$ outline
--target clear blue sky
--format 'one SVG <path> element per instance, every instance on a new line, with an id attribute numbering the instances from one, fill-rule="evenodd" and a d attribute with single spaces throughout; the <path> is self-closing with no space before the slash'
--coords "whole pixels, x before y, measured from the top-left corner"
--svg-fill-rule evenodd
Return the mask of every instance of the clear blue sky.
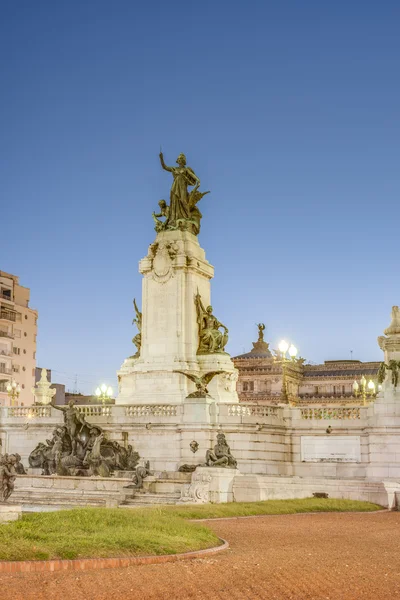
<path id="1" fill-rule="evenodd" d="M 141 296 L 141 279 L 136 266 L 155 236 L 151 214 L 160 198 L 168 198 L 170 178 L 158 165 L 159 144 L 171 165 L 182 151 L 211 194 L 202 201 L 203 220 L 200 241 L 216 271 L 211 296 L 216 314 L 230 329 L 229 351 L 234 355 L 252 347 L 258 321 L 264 321 L 273 348 L 282 336 L 295 343 L 304 357 L 315 362 L 338 358 L 380 359 L 376 338 L 389 323 L 391 306 L 400 302 L 399 256 L 400 142 L 400 6 L 397 0 L 330 2 L 315 0 L 276 2 L 265 0 L 197 2 L 65 1 L 4 0 L 0 5 L 0 161 L 1 243 L 0 269 L 20 275 L 22 284 L 31 287 L 31 304 L 39 310 L 38 365 L 54 369 L 53 379 L 71 386 L 76 372 L 80 391 L 90 393 L 101 380 L 114 384 L 116 370 L 132 350 L 132 298 Z"/>

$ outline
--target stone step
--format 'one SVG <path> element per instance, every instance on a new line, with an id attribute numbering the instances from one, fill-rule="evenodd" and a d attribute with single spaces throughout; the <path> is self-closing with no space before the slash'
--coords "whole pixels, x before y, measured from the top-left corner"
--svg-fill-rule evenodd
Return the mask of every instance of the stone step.
<path id="1" fill-rule="evenodd" d="M 175 504 L 181 497 L 180 493 L 168 493 L 158 494 L 138 492 L 134 497 L 128 498 L 122 503 L 123 506 L 128 505 L 146 505 L 151 506 L 155 504 Z"/>

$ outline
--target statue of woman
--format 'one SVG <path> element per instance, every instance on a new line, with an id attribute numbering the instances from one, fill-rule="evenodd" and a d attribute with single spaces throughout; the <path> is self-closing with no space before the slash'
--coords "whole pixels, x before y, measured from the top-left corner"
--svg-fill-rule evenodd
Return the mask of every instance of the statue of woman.
<path id="1" fill-rule="evenodd" d="M 212 307 L 208 306 L 206 310 L 202 303 L 200 295 L 198 293 L 195 298 L 197 313 L 197 320 L 199 327 L 199 344 L 198 353 L 202 354 L 211 353 L 223 352 L 228 340 L 228 329 L 221 323 L 217 319 L 212 313 Z M 220 332 L 219 328 L 224 328 L 224 333 Z"/>
<path id="2" fill-rule="evenodd" d="M 168 229 L 173 229 L 179 227 L 177 221 L 183 219 L 189 219 L 191 212 L 189 204 L 189 199 L 188 186 L 196 186 L 196 189 L 200 186 L 200 181 L 191 168 L 186 166 L 186 159 L 185 155 L 181 153 L 176 160 L 178 167 L 170 167 L 165 164 L 162 151 L 159 155 L 162 168 L 167 171 L 173 173 L 173 182 L 170 193 L 170 199 L 169 214 L 164 226 Z"/>

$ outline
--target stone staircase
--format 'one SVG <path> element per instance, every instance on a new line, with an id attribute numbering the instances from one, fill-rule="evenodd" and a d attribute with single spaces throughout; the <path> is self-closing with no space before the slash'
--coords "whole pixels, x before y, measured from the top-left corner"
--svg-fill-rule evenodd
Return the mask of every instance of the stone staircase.
<path id="1" fill-rule="evenodd" d="M 96 507 L 120 507 L 140 508 L 158 505 L 175 504 L 179 499 L 184 485 L 190 483 L 191 474 L 175 472 L 157 472 L 144 480 L 142 490 L 135 490 L 131 478 L 113 477 L 108 478 L 92 477 L 91 478 L 30 475 L 17 476 L 15 490 L 12 496 L 12 502 L 23 506 L 68 508 L 89 506 Z"/>
<path id="2" fill-rule="evenodd" d="M 191 473 L 167 472 L 159 472 L 145 479 L 143 483 L 143 489 L 138 491 L 130 487 L 124 489 L 124 493 L 125 497 L 119 506 L 122 508 L 139 508 L 148 507 L 156 505 L 172 505 L 177 503 L 180 499 L 183 486 L 189 484 L 191 480 Z"/>

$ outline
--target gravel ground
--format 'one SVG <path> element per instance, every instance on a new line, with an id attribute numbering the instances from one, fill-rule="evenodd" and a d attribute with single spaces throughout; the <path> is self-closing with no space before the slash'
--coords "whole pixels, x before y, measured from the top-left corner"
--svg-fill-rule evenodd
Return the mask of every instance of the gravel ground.
<path id="1" fill-rule="evenodd" d="M 383 512 L 368 514 L 335 513 L 306 515 L 269 516 L 256 518 L 208 521 L 218 535 L 228 540 L 231 549 L 213 557 L 183 562 L 79 573 L 75 572 L 50 574 L 0 575 L 0 599 L 5 600 L 173 600 L 177 599 L 222 600 L 264 599 L 271 600 L 347 600 L 400 598 L 400 512 Z"/>

